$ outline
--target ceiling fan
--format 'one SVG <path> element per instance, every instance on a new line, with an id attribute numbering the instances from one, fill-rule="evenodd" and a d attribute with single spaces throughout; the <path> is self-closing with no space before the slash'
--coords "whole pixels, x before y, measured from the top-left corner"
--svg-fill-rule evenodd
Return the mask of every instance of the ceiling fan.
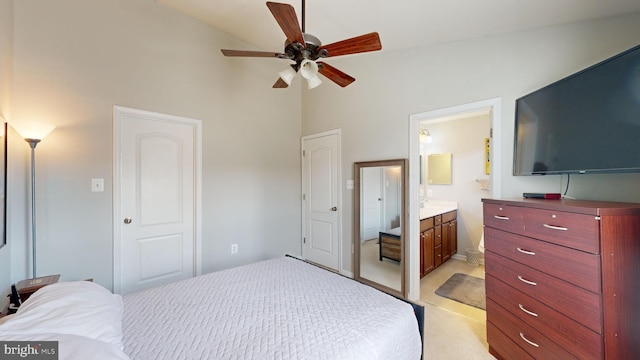
<path id="1" fill-rule="evenodd" d="M 305 32 L 305 1 L 302 0 L 302 27 L 300 27 L 295 10 L 292 5 L 267 1 L 266 4 L 286 36 L 284 49 L 283 53 L 271 52 L 221 49 L 222 53 L 226 56 L 235 57 L 267 57 L 291 60 L 295 63 L 280 73 L 280 78 L 274 83 L 273 88 L 285 88 L 289 86 L 292 80 L 298 72 L 307 80 L 309 89 L 315 88 L 322 82 L 318 76 L 318 72 L 343 88 L 355 81 L 353 77 L 322 61 L 317 61 L 322 58 L 339 56 L 381 50 L 382 46 L 377 32 L 367 34 L 329 44 L 323 46 L 318 38 Z"/>

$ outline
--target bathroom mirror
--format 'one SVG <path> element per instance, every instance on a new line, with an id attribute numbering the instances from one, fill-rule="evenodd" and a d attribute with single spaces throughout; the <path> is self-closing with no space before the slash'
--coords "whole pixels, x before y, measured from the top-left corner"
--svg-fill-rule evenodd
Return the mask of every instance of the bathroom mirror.
<path id="1" fill-rule="evenodd" d="M 442 154 L 428 154 L 428 164 L 427 166 L 428 170 L 428 184 L 452 184 L 451 169 L 451 153 L 444 153 Z"/>
<path id="2" fill-rule="evenodd" d="M 389 293 L 402 297 L 406 296 L 405 288 L 406 258 L 407 260 L 406 243 L 408 224 L 407 200 L 408 184 L 408 159 L 389 160 L 358 162 L 354 163 L 354 246 L 354 275 L 355 279 Z"/>

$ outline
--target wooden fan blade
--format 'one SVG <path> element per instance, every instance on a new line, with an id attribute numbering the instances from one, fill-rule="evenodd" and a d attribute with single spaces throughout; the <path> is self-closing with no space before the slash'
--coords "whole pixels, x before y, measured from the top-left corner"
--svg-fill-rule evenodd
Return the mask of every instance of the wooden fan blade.
<path id="1" fill-rule="evenodd" d="M 282 78 L 278 78 L 278 80 L 274 83 L 273 88 L 287 88 L 288 86 L 288 85 Z"/>
<path id="2" fill-rule="evenodd" d="M 295 10 L 292 5 L 272 2 L 266 2 L 267 6 L 280 26 L 290 43 L 300 43 L 304 48 L 306 46 L 302 31 L 296 15 Z"/>
<path id="3" fill-rule="evenodd" d="M 348 39 L 322 46 L 321 46 L 320 50 L 324 49 L 328 51 L 328 57 L 332 57 L 351 54 L 381 50 L 382 48 L 379 37 L 377 32 L 371 33 Z"/>
<path id="4" fill-rule="evenodd" d="M 341 71 L 336 68 L 329 65 L 323 62 L 317 62 L 320 67 L 319 73 L 323 75 L 340 86 L 345 87 L 355 81 L 356 79 Z"/>
<path id="5" fill-rule="evenodd" d="M 220 49 L 224 56 L 235 57 L 263 57 L 280 58 L 287 59 L 288 57 L 286 54 L 273 52 L 254 51 L 242 50 L 236 50 Z"/>

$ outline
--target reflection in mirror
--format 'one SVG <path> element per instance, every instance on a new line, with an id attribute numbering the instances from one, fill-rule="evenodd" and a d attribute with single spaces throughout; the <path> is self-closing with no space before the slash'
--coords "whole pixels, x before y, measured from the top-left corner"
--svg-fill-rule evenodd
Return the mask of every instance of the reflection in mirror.
<path id="1" fill-rule="evenodd" d="M 428 184 L 452 184 L 451 169 L 451 153 L 444 153 L 442 154 L 432 154 L 428 155 Z"/>
<path id="2" fill-rule="evenodd" d="M 405 296 L 405 276 L 406 258 L 405 249 L 407 205 L 407 159 L 361 162 L 354 163 L 354 182 L 355 186 L 354 209 L 354 273 L 357 280 L 368 284 L 399 296 Z"/>

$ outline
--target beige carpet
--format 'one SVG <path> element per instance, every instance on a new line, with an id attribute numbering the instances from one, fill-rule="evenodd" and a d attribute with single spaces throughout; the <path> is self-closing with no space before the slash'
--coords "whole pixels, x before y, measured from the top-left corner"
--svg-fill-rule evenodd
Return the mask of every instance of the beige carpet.
<path id="1" fill-rule="evenodd" d="M 437 295 L 434 291 L 455 273 L 463 273 L 477 277 L 484 278 L 484 266 L 471 266 L 467 262 L 456 259 L 450 259 L 423 278 L 421 280 L 421 294 L 419 303 L 425 306 L 425 336 L 424 359 L 455 360 L 461 359 L 468 360 L 496 359 L 488 353 L 488 345 L 486 341 L 486 311 L 446 298 Z"/>
<path id="2" fill-rule="evenodd" d="M 396 290 L 401 291 L 401 270 L 400 263 L 386 258 L 380 261 L 379 256 L 379 249 L 378 238 L 366 241 L 361 246 L 361 266 L 360 273 L 361 277 L 371 280 Z"/>
<path id="3" fill-rule="evenodd" d="M 496 359 L 488 353 L 488 346 L 486 342 L 486 327 L 484 322 L 477 321 L 472 319 L 438 307 L 427 303 L 422 303 L 425 307 L 425 322 L 424 359 L 453 360 L 461 359 L 468 360 Z"/>

